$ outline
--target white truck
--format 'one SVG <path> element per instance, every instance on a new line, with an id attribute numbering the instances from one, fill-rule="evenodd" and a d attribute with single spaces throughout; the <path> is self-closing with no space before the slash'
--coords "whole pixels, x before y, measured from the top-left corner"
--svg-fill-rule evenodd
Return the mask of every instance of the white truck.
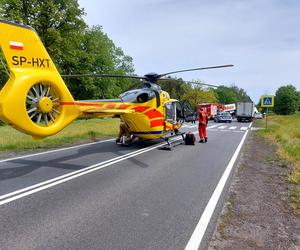
<path id="1" fill-rule="evenodd" d="M 236 106 L 236 117 L 238 122 L 245 121 L 249 121 L 249 122 L 253 120 L 254 116 L 255 106 L 253 102 L 238 102 Z"/>

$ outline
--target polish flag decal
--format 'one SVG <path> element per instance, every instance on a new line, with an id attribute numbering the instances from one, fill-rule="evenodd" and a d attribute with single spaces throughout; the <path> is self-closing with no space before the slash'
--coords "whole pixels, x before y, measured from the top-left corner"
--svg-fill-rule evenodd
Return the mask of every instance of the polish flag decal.
<path id="1" fill-rule="evenodd" d="M 23 50 L 24 44 L 21 42 L 10 41 L 9 46 L 10 44 L 10 49 L 19 50 Z"/>

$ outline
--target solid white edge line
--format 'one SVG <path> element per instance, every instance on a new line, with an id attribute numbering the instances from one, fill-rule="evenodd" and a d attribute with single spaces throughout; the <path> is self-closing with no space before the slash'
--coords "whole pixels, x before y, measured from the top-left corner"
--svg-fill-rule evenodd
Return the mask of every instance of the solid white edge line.
<path id="1" fill-rule="evenodd" d="M 26 155 L 17 157 L 11 158 L 0 160 L 0 163 L 5 162 L 6 162 L 19 159 L 27 158 L 41 155 L 51 153 L 67 150 L 77 148 L 83 147 L 96 144 L 102 143 L 115 140 L 116 139 L 108 139 L 106 140 L 105 140 L 89 143 L 77 145 L 69 147 L 62 148 L 48 151 L 41 152 L 39 153 Z"/>
<path id="2" fill-rule="evenodd" d="M 214 211 L 223 190 L 229 176 L 236 160 L 248 134 L 249 130 L 247 130 L 243 136 L 242 139 L 234 153 L 215 189 L 201 216 L 199 221 L 190 239 L 185 248 L 185 250 L 197 250 L 199 247 L 201 243 L 206 230 Z M 252 123 L 252 121 L 249 126 L 249 128 L 251 127 Z"/>
<path id="3" fill-rule="evenodd" d="M 168 144 L 164 142 L 151 147 L 151 146 L 145 149 L 141 149 L 134 152 L 129 153 L 123 156 L 116 157 L 116 158 L 105 161 L 74 172 L 61 176 L 55 178 L 23 189 L 19 190 L 0 196 L 0 206 L 10 202 L 32 194 L 43 190 L 57 185 L 68 181 L 81 176 L 95 171 L 106 167 L 119 162 L 135 156 L 152 150 L 162 146 L 167 145 Z M 181 139 L 175 139 L 171 141 L 182 140 Z M 11 197 L 7 198 L 6 197 Z"/>

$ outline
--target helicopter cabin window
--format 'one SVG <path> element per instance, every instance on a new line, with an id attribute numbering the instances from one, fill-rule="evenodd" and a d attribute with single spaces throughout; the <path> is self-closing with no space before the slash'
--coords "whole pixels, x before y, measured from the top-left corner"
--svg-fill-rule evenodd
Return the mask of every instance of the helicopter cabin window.
<path id="1" fill-rule="evenodd" d="M 142 103 L 146 102 L 154 98 L 155 97 L 155 93 L 152 91 L 146 91 L 142 89 L 138 89 L 134 90 L 128 91 L 120 95 L 120 97 L 123 102 L 127 102 Z"/>
<path id="2" fill-rule="evenodd" d="M 176 103 L 168 103 L 165 105 L 166 111 L 166 119 L 169 121 L 176 121 Z"/>

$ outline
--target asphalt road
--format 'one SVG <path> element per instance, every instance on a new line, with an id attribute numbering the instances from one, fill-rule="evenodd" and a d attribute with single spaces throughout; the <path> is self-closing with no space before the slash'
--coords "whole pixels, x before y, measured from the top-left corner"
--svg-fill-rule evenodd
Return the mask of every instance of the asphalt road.
<path id="1" fill-rule="evenodd" d="M 130 147 L 120 147 L 111 140 L 26 157 L 22 157 L 0 162 L 0 249 L 185 249 L 218 183 L 242 138 L 248 129 L 249 123 L 216 124 L 211 122 L 208 127 L 208 144 L 197 143 L 195 146 L 177 145 L 171 151 L 160 149 L 161 140 L 149 141 L 134 144 Z M 209 238 L 209 229 L 201 244 L 201 248 L 205 249 Z M 187 124 L 184 131 L 197 131 L 196 125 Z M 213 228 L 215 219 L 211 218 L 208 228 Z"/>

